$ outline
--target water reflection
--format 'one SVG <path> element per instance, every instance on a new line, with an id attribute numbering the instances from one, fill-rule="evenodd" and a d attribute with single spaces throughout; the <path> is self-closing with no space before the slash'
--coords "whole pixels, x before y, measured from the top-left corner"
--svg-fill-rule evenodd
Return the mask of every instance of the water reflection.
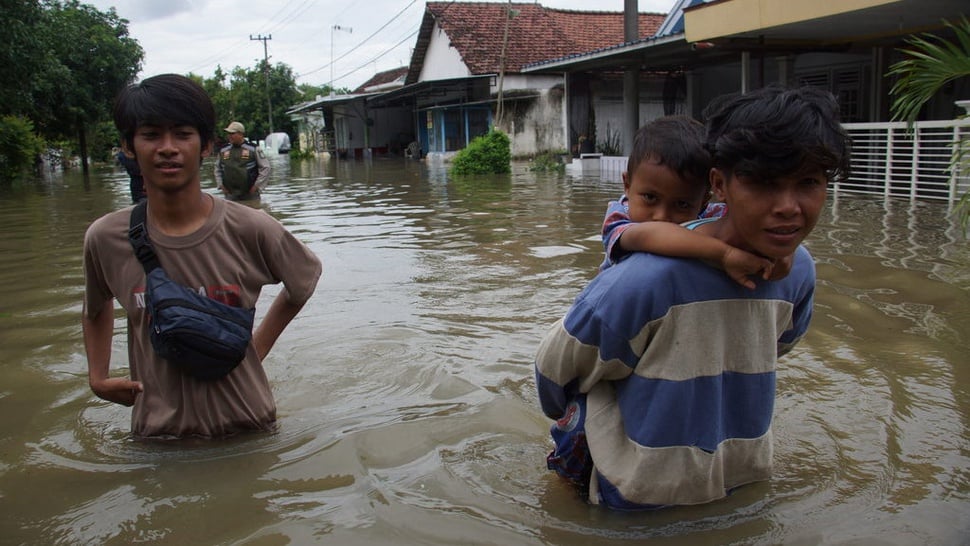
<path id="1" fill-rule="evenodd" d="M 0 342 L 4 382 L 0 392 L 0 531 L 10 543 L 114 543 L 559 544 L 624 544 L 645 538 L 656 544 L 962 544 L 970 530 L 969 435 L 970 249 L 942 205 L 844 197 L 832 200 L 809 243 L 820 272 L 814 321 L 806 340 L 780 366 L 774 480 L 744 488 L 723 502 L 650 514 L 614 514 L 580 504 L 570 489 L 544 469 L 548 423 L 536 408 L 531 363 L 538 339 L 595 273 L 602 252 L 597 233 L 606 201 L 617 196 L 621 183 L 532 173 L 520 165 L 506 176 L 450 180 L 443 165 L 392 160 L 294 162 L 274 156 L 272 183 L 257 206 L 279 219 L 322 257 L 325 272 L 317 292 L 265 361 L 281 413 L 281 432 L 212 443 L 153 444 L 129 440 L 129 410 L 96 400 L 87 388 L 80 329 L 81 237 L 90 220 L 128 203 L 127 178 L 118 168 L 102 167 L 87 186 L 71 174 L 51 177 L 24 188 L 0 191 Z M 125 366 L 124 319 L 117 315 L 113 366 Z M 257 307 L 263 313 L 278 289 L 266 289 Z M 204 186 L 215 194 L 209 165 Z"/>

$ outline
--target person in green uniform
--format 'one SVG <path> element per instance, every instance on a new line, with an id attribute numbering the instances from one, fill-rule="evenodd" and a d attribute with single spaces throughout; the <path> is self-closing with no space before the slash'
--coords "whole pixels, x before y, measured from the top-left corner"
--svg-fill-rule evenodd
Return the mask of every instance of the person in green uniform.
<path id="1" fill-rule="evenodd" d="M 228 134 L 229 143 L 220 150 L 215 170 L 215 176 L 218 188 L 222 191 L 226 198 L 234 201 L 258 199 L 261 191 L 268 183 L 270 171 L 270 165 L 263 152 L 259 147 L 245 139 L 245 129 L 242 123 L 233 121 L 224 129 Z"/>

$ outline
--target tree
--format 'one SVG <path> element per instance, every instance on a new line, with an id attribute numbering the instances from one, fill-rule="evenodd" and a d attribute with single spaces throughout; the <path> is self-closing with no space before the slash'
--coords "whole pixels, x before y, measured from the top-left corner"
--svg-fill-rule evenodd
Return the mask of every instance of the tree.
<path id="1" fill-rule="evenodd" d="M 329 95 L 329 86 L 326 85 L 322 86 L 316 86 L 309 84 L 304 83 L 297 85 L 297 89 L 303 101 L 308 101 L 315 100 L 316 97 L 323 97 Z"/>
<path id="2" fill-rule="evenodd" d="M 35 74 L 42 64 L 44 49 L 39 35 L 36 30 L 44 14 L 36 0 L 4 0 L 0 5 L 0 25 L 7 39 L 4 48 L 0 49 L 0 115 L 22 116 L 30 111 L 32 102 L 32 87 L 28 82 L 33 82 Z"/>
<path id="3" fill-rule="evenodd" d="M 136 40 L 129 36 L 126 20 L 119 17 L 113 7 L 104 13 L 91 6 L 72 0 L 62 3 L 55 0 L 44 2 L 44 14 L 38 26 L 40 40 L 44 45 L 41 63 L 32 92 L 34 104 L 32 115 L 40 131 L 48 138 L 76 140 L 84 172 L 88 173 L 88 139 L 91 128 L 99 122 L 109 119 L 113 99 L 123 88 L 133 82 L 141 67 L 145 53 Z"/>
<path id="4" fill-rule="evenodd" d="M 26 118 L 15 116 L 0 116 L 0 183 L 7 183 L 19 177 L 27 172 L 43 149 L 44 145 L 42 139 L 35 134 L 32 123 Z"/>
<path id="5" fill-rule="evenodd" d="M 912 127 L 922 107 L 946 84 L 957 79 L 970 76 L 970 23 L 965 16 L 959 23 L 944 22 L 955 34 L 956 41 L 952 42 L 931 34 L 922 34 L 907 40 L 908 47 L 899 51 L 908 57 L 892 65 L 888 74 L 900 77 L 889 92 L 893 97 L 891 108 L 894 119 L 904 120 Z M 965 173 L 970 172 L 970 143 L 966 138 L 955 144 L 955 153 L 949 167 Z M 960 199 L 956 209 L 965 231 L 970 223 L 970 192 L 965 192 Z"/>
<path id="6" fill-rule="evenodd" d="M 209 94 L 213 101 L 216 110 L 219 127 L 225 127 L 230 121 L 240 121 L 246 126 L 247 137 L 258 140 L 270 133 L 269 117 L 267 109 L 265 61 L 259 61 L 256 67 L 250 68 L 235 67 L 228 76 L 221 67 L 217 68 L 212 78 L 206 79 L 190 74 L 189 77 L 195 78 Z M 296 84 L 292 68 L 282 62 L 269 68 L 269 87 L 270 97 L 273 108 L 272 115 L 275 131 L 294 135 L 296 131 L 295 123 L 286 115 L 286 111 L 294 104 L 300 101 L 301 93 Z"/>

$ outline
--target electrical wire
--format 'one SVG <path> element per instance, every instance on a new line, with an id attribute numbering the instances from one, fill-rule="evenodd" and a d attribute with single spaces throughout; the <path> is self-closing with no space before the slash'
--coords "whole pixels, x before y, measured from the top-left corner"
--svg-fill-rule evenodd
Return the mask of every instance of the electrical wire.
<path id="1" fill-rule="evenodd" d="M 334 77 L 334 82 L 338 81 L 344 78 L 348 77 L 369 65 L 369 64 L 378 60 L 385 55 L 389 53 L 419 33 L 419 29 L 414 31 L 403 39 L 390 48 L 389 48 L 360 66 L 338 77 Z"/>
<path id="2" fill-rule="evenodd" d="M 296 19 L 317 2 L 317 0 L 304 0 L 294 8 L 291 14 L 284 16 L 273 26 L 275 20 L 290 8 L 295 3 L 300 0 L 288 0 L 259 30 L 259 34 L 272 34 L 272 32 L 278 32 Z M 211 66 L 217 64 L 226 57 L 228 53 L 244 46 L 249 40 L 241 39 L 216 53 L 204 59 L 190 68 L 189 72 L 194 72 Z"/>
<path id="3" fill-rule="evenodd" d="M 387 22 L 352 48 L 330 62 L 310 71 L 299 74 L 297 77 L 304 77 L 329 67 L 336 62 L 341 60 L 367 43 L 372 38 L 392 23 L 396 21 L 398 17 L 415 4 L 418 0 L 411 0 L 411 2 L 396 14 Z M 369 61 L 354 71 L 360 70 L 372 61 Z M 395 47 L 401 44 L 396 44 Z"/>

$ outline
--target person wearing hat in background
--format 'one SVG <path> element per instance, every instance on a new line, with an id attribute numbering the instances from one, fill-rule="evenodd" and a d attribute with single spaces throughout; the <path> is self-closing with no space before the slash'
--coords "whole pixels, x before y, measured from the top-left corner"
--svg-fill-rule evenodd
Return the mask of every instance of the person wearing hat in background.
<path id="1" fill-rule="evenodd" d="M 225 129 L 228 134 L 229 143 L 220 150 L 215 170 L 215 177 L 217 186 L 224 194 L 226 198 L 236 201 L 254 199 L 258 199 L 261 191 L 269 182 L 270 166 L 268 161 L 260 148 L 246 140 L 244 124 L 233 120 Z"/>

